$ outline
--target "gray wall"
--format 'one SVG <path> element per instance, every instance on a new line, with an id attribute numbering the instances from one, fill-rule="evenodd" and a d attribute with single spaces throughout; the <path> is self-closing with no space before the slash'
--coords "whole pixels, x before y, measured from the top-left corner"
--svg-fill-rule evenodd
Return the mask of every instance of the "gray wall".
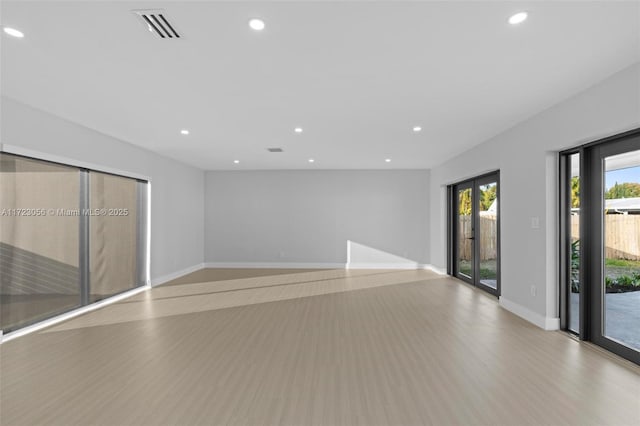
<path id="1" fill-rule="evenodd" d="M 491 170 L 501 170 L 502 258 L 502 304 L 543 327 L 553 324 L 558 315 L 557 254 L 557 151 L 640 126 L 640 65 L 636 64 L 575 96 L 533 117 L 430 171 L 308 171 L 218 172 L 203 172 L 7 99 L 3 98 L 1 142 L 150 176 L 152 180 L 152 279 L 178 271 L 202 262 L 345 263 L 348 240 L 415 261 L 445 268 L 446 185 Z M 532 217 L 539 217 L 540 227 L 534 230 L 530 225 Z"/>
<path id="2" fill-rule="evenodd" d="M 206 238 L 205 258 L 207 262 L 345 263 L 347 255 L 347 239 L 421 263 L 429 263 L 429 171 L 261 171 L 257 172 L 206 172 L 205 220 Z"/>
<path id="3" fill-rule="evenodd" d="M 152 208 L 151 227 L 151 279 L 155 280 L 183 270 L 203 262 L 204 236 L 204 172 L 200 170 L 169 159 L 28 106 L 2 96 L 2 126 L 0 134 L 0 142 L 45 153 L 143 175 L 150 177 L 152 190 L 151 197 Z"/>
<path id="4" fill-rule="evenodd" d="M 501 196 L 502 232 L 501 237 L 502 259 L 502 297 L 545 319 L 558 317 L 557 288 L 557 151 L 635 128 L 640 126 L 640 65 L 636 64 L 577 95 L 544 111 L 486 142 L 431 170 L 431 263 L 439 267 L 445 267 L 446 240 L 445 236 L 446 214 L 445 185 L 492 170 L 499 169 L 501 173 Z M 531 217 L 540 218 L 540 229 L 531 229 Z M 531 286 L 536 286 L 536 296 L 532 295 Z"/>

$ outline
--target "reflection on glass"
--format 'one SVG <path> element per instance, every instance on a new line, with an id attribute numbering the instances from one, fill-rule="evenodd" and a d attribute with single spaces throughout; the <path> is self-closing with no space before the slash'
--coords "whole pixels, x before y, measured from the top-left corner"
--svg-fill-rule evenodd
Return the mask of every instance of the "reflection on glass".
<path id="1" fill-rule="evenodd" d="M 640 150 L 605 158 L 603 229 L 605 238 L 604 259 L 603 308 L 604 316 L 603 335 L 629 347 L 640 350 Z"/>
<path id="2" fill-rule="evenodd" d="M 497 182 L 492 182 L 479 186 L 478 199 L 479 222 L 480 228 L 479 236 L 480 266 L 479 277 L 481 283 L 497 290 L 497 214 L 498 216 Z"/>
<path id="3" fill-rule="evenodd" d="M 77 169 L 56 164 L 0 153 L 0 243 L 0 328 L 6 333 L 21 327 L 53 316 L 79 306 L 81 302 L 79 264 L 79 211 L 80 177 Z"/>
<path id="4" fill-rule="evenodd" d="M 89 223 L 90 253 L 90 303 L 133 288 L 137 286 L 137 249 L 138 245 L 137 236 L 137 182 L 132 179 L 91 171 L 89 176 L 90 184 L 89 203 L 92 214 Z"/>
<path id="5" fill-rule="evenodd" d="M 571 168 L 571 176 L 569 192 L 570 192 L 570 228 L 571 232 L 570 239 L 571 243 L 569 248 L 570 252 L 570 272 L 569 315 L 569 320 L 568 329 L 579 334 L 580 279 L 579 271 L 580 265 L 580 247 L 579 234 L 580 206 L 580 154 L 577 153 L 570 156 Z"/>
<path id="6" fill-rule="evenodd" d="M 0 329 L 7 333 L 101 299 L 145 284 L 147 279 L 145 195 L 147 184 L 131 179 L 4 153 L 0 153 Z M 83 273 L 87 264 L 89 275 Z M 89 229 L 86 235 L 80 231 Z"/>
<path id="7" fill-rule="evenodd" d="M 472 198 L 472 188 L 465 188 L 463 189 L 458 189 L 458 244 L 457 269 L 460 275 L 469 278 L 473 278 L 473 243 Z"/>

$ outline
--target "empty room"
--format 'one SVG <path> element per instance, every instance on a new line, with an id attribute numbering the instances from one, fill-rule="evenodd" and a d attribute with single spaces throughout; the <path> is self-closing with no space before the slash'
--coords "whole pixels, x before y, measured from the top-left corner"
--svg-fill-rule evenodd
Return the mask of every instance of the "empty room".
<path id="1" fill-rule="evenodd" d="M 325 1 L 1 0 L 0 9 L 0 425 L 292 425 L 627 425 L 640 426 L 640 1 Z"/>

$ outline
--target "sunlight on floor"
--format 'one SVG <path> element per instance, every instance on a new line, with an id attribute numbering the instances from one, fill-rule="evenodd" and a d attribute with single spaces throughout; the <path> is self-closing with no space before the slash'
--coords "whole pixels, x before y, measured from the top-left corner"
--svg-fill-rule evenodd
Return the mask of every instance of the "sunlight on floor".
<path id="1" fill-rule="evenodd" d="M 424 270 L 325 270 L 321 271 L 269 276 L 175 285 L 160 286 L 115 304 L 104 310 L 99 310 L 73 319 L 45 330 L 46 333 L 134 321 L 262 303 L 357 290 L 441 278 L 436 273 Z"/>

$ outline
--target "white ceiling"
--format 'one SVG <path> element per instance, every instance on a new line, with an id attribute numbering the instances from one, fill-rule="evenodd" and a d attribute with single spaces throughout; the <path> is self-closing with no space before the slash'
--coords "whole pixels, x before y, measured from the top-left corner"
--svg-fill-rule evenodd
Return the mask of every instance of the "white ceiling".
<path id="1" fill-rule="evenodd" d="M 636 1 L 422 2 L 217 2 L 109 1 L 36 2 L 23 0 L 2 2 L 2 24 L 25 32 L 23 40 L 2 35 L 2 94 L 118 138 L 204 169 L 339 169 L 430 168 L 640 60 L 640 3 Z M 160 7 L 184 38 L 163 41 L 148 31 L 131 9 Z M 507 24 L 508 16 L 523 9 L 529 11 L 529 19 L 517 27 Z M 249 17 L 263 17 L 267 26 L 263 32 L 252 31 L 247 24 Z M 267 153 L 266 147 L 282 147 L 285 153 Z M 413 125 L 422 125 L 422 133 L 412 133 Z M 190 130 L 190 136 L 181 136 L 182 127 Z M 305 128 L 302 134 L 293 133 L 296 126 Z"/>

